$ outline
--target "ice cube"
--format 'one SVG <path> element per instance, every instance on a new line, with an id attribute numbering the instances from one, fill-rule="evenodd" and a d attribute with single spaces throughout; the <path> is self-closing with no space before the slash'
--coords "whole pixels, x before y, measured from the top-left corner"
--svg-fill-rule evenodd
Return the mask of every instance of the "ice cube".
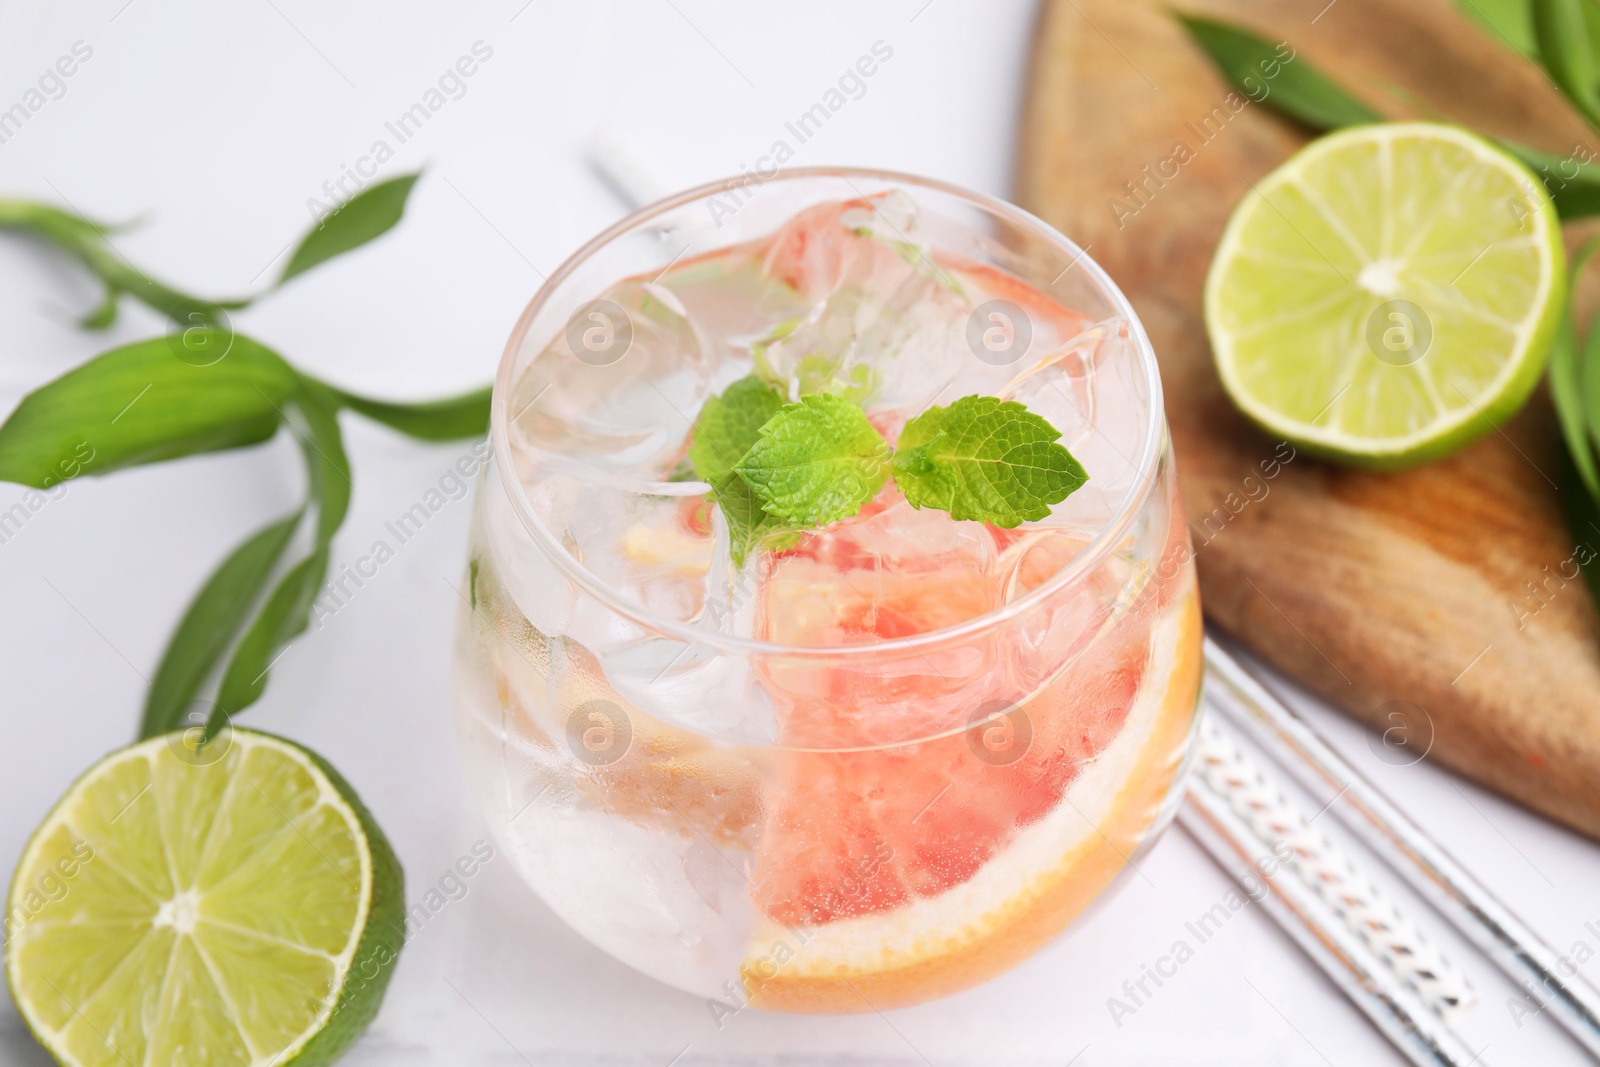
<path id="1" fill-rule="evenodd" d="M 570 625 L 579 595 L 577 588 L 537 546 L 530 544 L 528 533 L 495 469 L 490 474 L 480 485 L 482 534 L 487 546 L 486 556 L 493 561 L 501 582 L 518 609 L 536 629 L 547 635 L 563 635 Z"/>
<path id="2" fill-rule="evenodd" d="M 967 355 L 963 338 L 971 307 L 958 281 L 913 240 L 915 218 L 908 202 L 888 197 L 819 206 L 802 213 L 773 236 L 763 262 L 769 275 L 792 287 L 811 306 L 799 321 L 787 322 L 758 349 L 757 357 L 775 379 L 796 382 L 798 392 L 838 391 L 865 393 L 874 410 L 892 410 L 907 416 L 928 405 L 959 373 Z"/>
<path id="3" fill-rule="evenodd" d="M 554 473 L 529 488 L 529 503 L 588 573 L 645 613 L 683 622 L 694 618 L 702 612 L 705 576 L 710 566 L 713 543 L 704 514 L 705 502 L 699 495 L 666 495 Z M 608 647 L 636 636 L 633 629 L 574 636 L 591 648 Z M 657 489 L 671 489 L 699 483 L 661 483 Z M 596 606 L 596 615 L 614 615 L 613 611 Z"/>
<path id="4" fill-rule="evenodd" d="M 718 364 L 744 364 L 750 357 L 751 346 L 780 323 L 792 323 L 805 315 L 811 306 L 792 287 L 768 274 L 763 267 L 760 243 L 746 248 L 693 260 L 674 266 L 661 276 L 658 283 L 676 295 L 696 329 L 702 346 Z M 739 366 L 738 373 L 747 373 L 747 367 Z"/>
<path id="5" fill-rule="evenodd" d="M 1020 402 L 1062 431 L 1061 443 L 1072 450 L 1077 450 L 1094 431 L 1096 399 L 1094 386 L 1097 365 L 1110 337 L 1126 326 L 1120 319 L 1094 324 L 1032 364 L 1022 368 L 1000 392 L 1002 399 Z"/>
<path id="6" fill-rule="evenodd" d="M 709 625 L 708 580 L 714 560 L 725 561 L 728 555 L 725 539 L 718 556 L 702 496 L 658 496 L 555 474 L 532 487 L 528 498 L 543 522 L 558 535 L 588 573 L 647 618 Z M 700 646 L 653 630 L 587 593 L 577 592 L 564 601 L 559 633 L 593 655 L 611 688 L 622 698 L 676 725 L 721 737 L 768 745 L 774 738 L 772 705 L 756 683 L 748 660 L 709 643 Z M 730 633 L 737 613 L 747 635 L 753 608 L 748 593 L 736 604 L 723 594 L 722 630 Z M 550 614 L 541 603 L 530 605 L 536 613 Z"/>
<path id="7" fill-rule="evenodd" d="M 527 365 L 515 387 L 510 408 L 513 439 L 523 453 L 518 466 L 559 463 L 590 468 L 600 475 L 625 475 L 641 483 L 660 479 L 678 458 L 692 420 L 708 393 L 716 360 L 706 350 L 680 298 L 668 288 L 652 282 L 629 279 L 576 311 L 565 329 Z"/>
<path id="8" fill-rule="evenodd" d="M 942 511 L 914 508 L 890 486 L 858 516 L 806 536 L 794 550 L 772 557 L 760 625 L 763 637 L 780 643 L 824 646 L 869 643 L 914 635 L 956 624 L 998 606 L 1001 598 L 988 579 L 995 555 L 993 539 L 983 524 L 955 521 Z"/>
<path id="9" fill-rule="evenodd" d="M 1145 425 L 1143 405 L 1131 394 L 1129 376 L 1137 374 L 1139 366 L 1126 320 L 1112 319 L 1091 324 L 1035 363 L 1021 370 L 1000 393 L 1004 399 L 1018 401 L 1062 431 L 1061 441 L 1089 473 L 1089 481 L 1053 509 L 1045 524 L 1080 531 L 1096 531 L 1107 524 L 1122 504 L 1137 475 Z"/>
<path id="10" fill-rule="evenodd" d="M 773 701 L 758 681 L 747 654 L 655 635 L 595 653 L 607 681 L 622 698 L 649 709 L 652 715 L 674 725 L 732 743 L 768 746 L 778 738 Z"/>

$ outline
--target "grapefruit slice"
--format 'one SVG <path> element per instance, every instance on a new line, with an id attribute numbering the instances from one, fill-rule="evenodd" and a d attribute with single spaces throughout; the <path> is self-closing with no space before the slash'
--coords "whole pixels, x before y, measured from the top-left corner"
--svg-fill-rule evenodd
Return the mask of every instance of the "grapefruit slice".
<path id="1" fill-rule="evenodd" d="M 1053 809 L 1077 774 L 1121 729 L 1143 677 L 1149 649 L 1149 631 L 1137 607 L 1083 653 L 1063 676 L 1020 705 L 996 700 L 964 707 L 952 703 L 942 678 L 931 683 L 928 704 L 946 704 L 955 728 L 912 744 L 847 751 L 791 751 L 776 753 L 770 814 L 761 833 L 755 888 L 756 903 L 767 916 L 782 923 L 816 924 L 893 909 L 913 897 L 933 897 L 970 878 L 1021 829 Z M 875 572 L 875 611 L 901 621 L 950 611 L 952 597 L 969 588 L 958 580 L 932 583 L 923 576 Z M 818 734 L 810 721 L 848 713 L 842 703 L 784 709 L 785 727 L 805 721 L 808 735 Z M 834 604 L 840 614 L 853 614 L 859 607 L 844 597 L 808 598 L 814 615 L 819 601 Z M 1004 663 L 995 659 L 986 692 L 1004 691 Z M 867 579 L 840 572 L 846 586 L 859 586 Z M 767 588 L 780 597 L 791 587 L 777 580 Z M 773 614 L 793 620 L 787 606 Z"/>
<path id="2" fill-rule="evenodd" d="M 957 649 L 806 660 L 795 668 L 770 667 L 764 680 L 779 706 L 783 747 L 773 752 L 751 894 L 761 917 L 743 976 L 753 1004 L 786 1010 L 857 1011 L 906 1004 L 951 992 L 997 973 L 1056 933 L 1121 869 L 1167 795 L 1192 715 L 1199 676 L 1200 615 L 1191 577 L 1182 570 L 1169 582 L 1154 576 L 1114 620 L 1105 611 L 1128 572 L 1108 567 L 1087 577 L 1078 595 L 1064 594 L 1037 636 L 1054 651 L 1053 668 L 1016 688 L 1033 694 L 1019 705 L 981 705 L 1036 663 L 1007 652 L 1018 635 L 962 639 Z M 1083 547 L 1081 538 L 1046 529 L 1020 536 L 907 509 L 881 498 L 871 515 L 810 535 L 792 551 L 771 558 L 763 590 L 764 637 L 791 645 L 862 644 L 925 632 L 982 615 L 1044 582 Z"/>
<path id="3" fill-rule="evenodd" d="M 766 826 L 759 855 L 757 897 L 766 915 L 751 938 L 741 977 L 751 1005 L 770 1010 L 835 1013 L 883 1010 L 953 993 L 999 974 L 1058 934 L 1123 870 L 1162 810 L 1180 766 L 1200 684 L 1201 619 L 1192 579 L 1184 578 L 1187 589 L 1159 619 L 1131 708 L 1087 710 L 1071 686 L 1060 686 L 1062 707 L 1037 709 L 1046 726 L 1034 742 L 1061 754 L 1060 761 L 1030 760 L 1015 793 L 992 792 L 967 814 L 948 794 L 920 813 L 894 796 L 931 783 L 931 775 L 889 778 L 891 752 L 877 753 L 879 764 L 806 761 L 812 776 L 794 775 L 801 792 L 784 802 Z M 1131 651 L 1113 643 L 1100 653 L 1097 669 L 1104 699 L 1129 682 Z M 1106 734 L 1116 735 L 1087 762 L 1071 760 L 1072 772 L 1062 773 L 1073 744 L 1091 744 Z M 951 849 L 992 853 L 981 865 L 950 861 Z M 834 805 L 805 814 L 799 804 Z M 978 780 L 962 761 L 968 787 Z"/>

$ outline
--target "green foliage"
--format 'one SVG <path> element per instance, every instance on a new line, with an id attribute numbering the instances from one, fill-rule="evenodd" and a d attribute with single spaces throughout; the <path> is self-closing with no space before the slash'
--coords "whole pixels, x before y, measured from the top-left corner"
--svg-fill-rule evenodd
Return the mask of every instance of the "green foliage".
<path id="1" fill-rule="evenodd" d="M 1007 528 L 1046 517 L 1053 506 L 1087 482 L 1087 472 L 1059 441 L 1060 431 L 1023 405 L 989 396 L 968 396 L 947 407 L 933 407 L 907 423 L 892 467 L 896 484 L 914 507 L 931 507 L 948 512 L 956 519 L 980 521 Z"/>
<path id="2" fill-rule="evenodd" d="M 175 333 L 113 348 L 28 394 L 0 426 L 0 479 L 43 489 L 73 478 L 265 442 L 286 426 L 300 444 L 307 471 L 307 504 L 246 539 L 223 560 L 192 599 L 164 651 L 145 704 L 140 735 L 147 738 L 179 727 L 214 675 L 221 675 L 206 727 L 210 733 L 261 697 L 272 665 L 289 642 L 307 628 L 313 603 L 331 562 L 332 541 L 347 515 L 353 484 L 339 423 L 339 412 L 351 410 L 420 440 L 438 441 L 483 435 L 488 426 L 490 389 L 419 403 L 386 402 L 343 391 L 299 371 L 267 346 L 230 328 L 224 311 L 247 307 L 252 300 L 207 300 L 154 281 L 114 250 L 110 227 L 47 205 L 0 199 L 0 228 L 29 234 L 72 254 L 105 284 L 106 298 L 83 320 L 86 327 L 105 327 L 114 320 L 120 295 L 130 295 L 172 320 Z M 278 284 L 386 233 L 400 220 L 417 174 L 374 185 L 331 214 L 300 241 Z M 303 527 L 310 546 L 280 575 L 277 569 Z"/>
<path id="3" fill-rule="evenodd" d="M 889 446 L 858 406 L 842 396 L 818 393 L 781 407 L 760 430 L 758 439 L 733 469 L 751 486 L 768 513 L 794 526 L 805 527 L 828 524 L 857 513 L 881 488 L 888 475 Z"/>
<path id="4" fill-rule="evenodd" d="M 1179 20 L 1220 71 L 1237 89 L 1318 131 L 1380 121 L 1382 117 L 1291 51 L 1286 61 L 1283 48 L 1241 28 L 1222 21 L 1179 14 Z M 1268 80 L 1267 70 L 1277 72 Z M 1265 87 L 1265 96 L 1257 95 Z"/>
<path id="5" fill-rule="evenodd" d="M 1252 77 L 1261 85 L 1261 64 L 1277 60 L 1279 46 L 1239 26 L 1212 19 L 1180 15 L 1179 20 L 1223 76 L 1264 105 L 1320 133 L 1345 126 L 1384 121 L 1381 116 L 1299 56 L 1281 65 L 1265 96 L 1258 96 L 1251 88 Z M 1591 158 L 1562 157 L 1504 139 L 1495 139 L 1498 145 L 1524 162 L 1543 183 L 1563 220 L 1600 215 L 1600 167 Z M 1553 0 L 1552 9 L 1572 2 L 1582 5 L 1583 41 L 1573 41 L 1560 79 L 1552 69 L 1551 76 L 1570 95 L 1592 125 L 1595 120 L 1586 101 L 1596 89 L 1583 71 L 1593 65 L 1584 55 L 1600 55 L 1594 32 L 1600 28 L 1600 9 L 1593 0 Z M 1506 0 L 1496 6 L 1495 25 L 1512 23 L 1506 11 L 1540 3 L 1531 0 Z M 1558 17 L 1559 12 L 1544 16 L 1550 33 L 1558 22 L 1571 22 L 1570 12 Z M 1462 0 L 1476 5 L 1484 0 Z M 1532 13 L 1528 14 L 1531 35 Z"/>
<path id="6" fill-rule="evenodd" d="M 723 480 L 757 440 L 761 428 L 786 402 L 779 388 L 752 374 L 734 382 L 720 395 L 707 400 L 696 420 L 688 453 L 696 478 L 714 486 Z"/>
<path id="7" fill-rule="evenodd" d="M 390 179 L 367 188 L 322 219 L 319 224 L 306 234 L 290 258 L 279 279 L 280 285 L 322 263 L 368 243 L 386 233 L 401 221 L 409 195 L 421 173 L 414 173 Z"/>

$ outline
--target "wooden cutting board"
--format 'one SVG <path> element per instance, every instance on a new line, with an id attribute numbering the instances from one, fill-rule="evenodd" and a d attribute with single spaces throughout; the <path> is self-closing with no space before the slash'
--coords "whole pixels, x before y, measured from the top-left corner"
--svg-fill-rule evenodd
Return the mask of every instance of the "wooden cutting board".
<path id="1" fill-rule="evenodd" d="M 1387 726 L 1393 700 L 1411 702 L 1411 753 L 1433 736 L 1429 757 L 1591 837 L 1600 838 L 1600 623 L 1581 578 L 1572 581 L 1574 549 L 1556 493 L 1560 444 L 1543 390 L 1520 416 L 1457 456 L 1412 472 L 1384 475 L 1342 470 L 1299 455 L 1275 468 L 1281 445 L 1249 426 L 1220 391 L 1200 313 L 1203 277 L 1227 216 L 1251 183 L 1291 154 L 1309 135 L 1258 104 L 1239 102 L 1167 12 L 1168 0 L 1044 0 L 1020 138 L 1017 201 L 1083 244 L 1130 296 L 1158 352 L 1208 620 L 1352 715 Z M 1289 46 L 1387 115 L 1454 119 L 1562 154 L 1594 139 L 1537 71 L 1440 0 L 1184 0 L 1184 9 L 1225 17 Z M 1177 156 L 1180 142 L 1193 154 L 1169 179 L 1155 168 Z"/>

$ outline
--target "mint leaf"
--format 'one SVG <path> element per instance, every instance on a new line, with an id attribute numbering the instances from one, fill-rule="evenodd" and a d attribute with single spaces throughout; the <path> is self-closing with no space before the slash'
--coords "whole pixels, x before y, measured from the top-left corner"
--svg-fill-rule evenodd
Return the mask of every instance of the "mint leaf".
<path id="1" fill-rule="evenodd" d="M 735 563 L 741 566 L 753 548 L 781 537 L 791 540 L 795 533 L 784 521 L 764 510 L 762 498 L 734 468 L 758 440 L 762 427 L 786 404 L 781 389 L 755 375 L 736 380 L 722 394 L 707 401 L 696 420 L 687 457 L 697 478 L 711 485 L 713 499 L 719 505 L 730 532 L 731 553 Z"/>
<path id="2" fill-rule="evenodd" d="M 724 479 L 757 440 L 761 427 L 784 405 L 785 397 L 776 387 L 753 375 L 735 381 L 719 396 L 713 397 L 704 404 L 694 426 L 688 456 L 698 479 L 714 486 Z"/>
<path id="3" fill-rule="evenodd" d="M 762 500 L 753 488 L 736 472 L 730 471 L 712 485 L 715 499 L 729 528 L 731 554 L 735 564 L 741 567 L 751 551 L 759 545 L 766 544 L 773 548 L 788 547 L 797 539 L 799 533 L 781 520 L 765 511 Z"/>
<path id="4" fill-rule="evenodd" d="M 897 442 L 896 465 L 914 462 L 910 453 L 922 451 L 942 432 L 946 418 L 955 405 L 949 407 L 932 406 L 906 423 Z"/>
<path id="5" fill-rule="evenodd" d="M 779 409 L 761 429 L 759 438 L 734 468 L 761 499 L 766 512 L 798 527 L 828 524 L 855 514 L 881 487 L 888 476 L 889 447 L 858 406 L 839 395 L 810 395 Z"/>
<path id="6" fill-rule="evenodd" d="M 1048 516 L 1051 505 L 1060 502 L 1087 481 L 1087 473 L 1065 447 L 1056 443 L 1061 435 L 1048 421 L 1016 402 L 978 395 L 963 398 L 946 407 L 933 407 L 909 421 L 904 429 L 892 465 L 896 484 L 915 508 L 930 507 L 950 513 L 954 519 L 984 521 L 1006 529 Z"/>

